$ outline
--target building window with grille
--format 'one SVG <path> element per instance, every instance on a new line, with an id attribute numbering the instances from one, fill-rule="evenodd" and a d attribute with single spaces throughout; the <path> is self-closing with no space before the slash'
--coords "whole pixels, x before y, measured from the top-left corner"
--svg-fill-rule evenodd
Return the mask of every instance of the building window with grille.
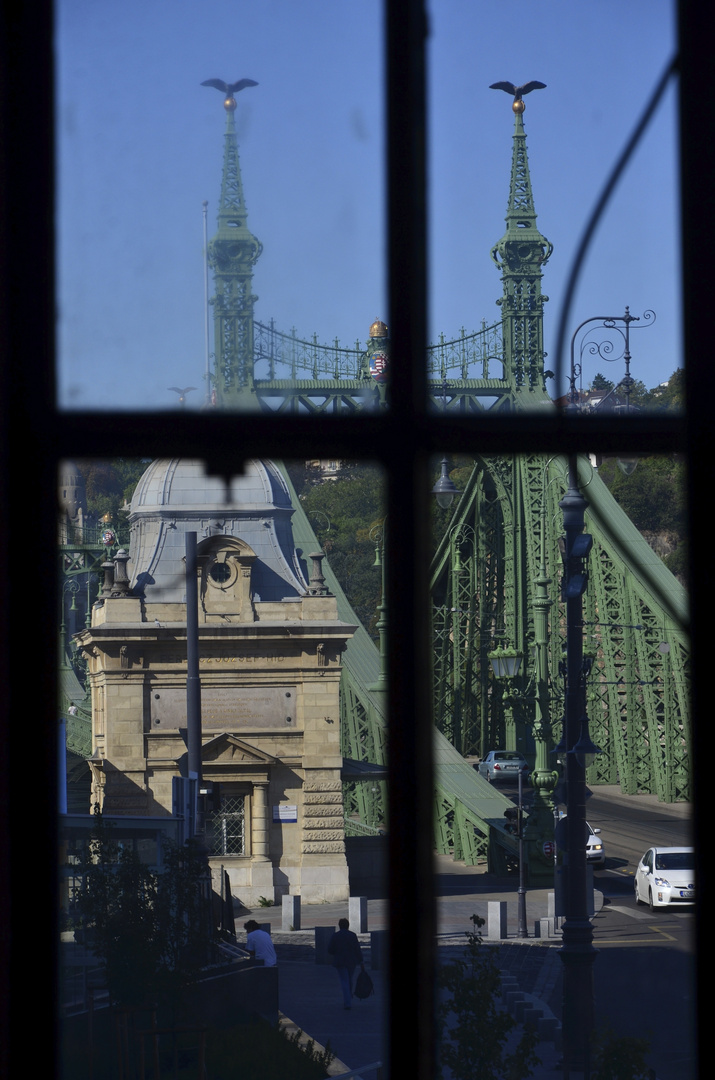
<path id="1" fill-rule="evenodd" d="M 248 854 L 246 843 L 246 796 L 233 794 L 220 796 L 220 809 L 212 815 L 211 820 L 213 837 L 212 844 L 212 854 L 226 856 L 244 856 Z"/>

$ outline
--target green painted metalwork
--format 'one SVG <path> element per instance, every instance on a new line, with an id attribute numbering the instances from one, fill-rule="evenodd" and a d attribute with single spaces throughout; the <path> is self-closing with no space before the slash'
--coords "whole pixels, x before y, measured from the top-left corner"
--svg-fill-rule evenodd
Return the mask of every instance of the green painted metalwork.
<path id="1" fill-rule="evenodd" d="M 495 747 L 520 748 L 534 759 L 535 806 L 526 829 L 532 880 L 551 868 L 541 848 L 549 832 L 554 775 L 549 751 L 560 734 L 563 689 L 559 671 L 565 618 L 559 594 L 561 514 L 557 505 L 565 488 L 566 462 L 527 455 L 515 459 L 480 453 L 475 427 L 475 467 L 434 557 L 432 581 L 435 655 L 435 842 L 438 850 L 473 865 L 484 863 L 502 872 L 515 864 L 515 842 L 503 819 L 509 800 L 486 784 L 465 759 Z M 619 782 L 625 792 L 652 791 L 665 801 L 690 799 L 688 680 L 685 595 L 583 458 L 579 463 L 580 482 L 590 503 L 586 527 L 594 536 L 584 620 L 585 648 L 595 658 L 587 690 L 592 738 L 605 750 L 590 771 L 589 784 Z M 351 348 L 305 340 L 253 320 L 252 272 L 262 248 L 248 227 L 232 108 L 227 108 L 223 172 L 217 231 L 208 249 L 214 276 L 215 369 L 212 378 L 216 404 L 231 409 L 349 414 L 389 406 L 389 380 L 377 383 L 370 368 L 377 350 L 390 355 L 385 336 Z M 492 410 L 553 409 L 545 387 L 541 277 L 553 247 L 537 228 L 522 115 L 516 113 L 506 233 L 490 252 L 503 284 L 500 321 L 448 340 L 442 335 L 426 357 L 431 406 L 458 415 Z M 357 626 L 344 656 L 341 686 L 341 726 L 344 757 L 384 765 L 388 751 L 387 708 L 378 650 L 355 616 L 326 560 L 323 568 L 329 589 L 337 595 L 340 618 Z M 345 810 L 350 834 L 385 827 L 387 801 L 384 780 L 345 782 Z M 62 547 L 66 579 L 86 582 L 102 560 L 97 542 Z M 494 679 L 488 655 L 501 645 L 517 651 L 525 658 L 521 675 L 504 683 Z M 295 541 L 305 551 L 316 550 L 318 541 L 293 491 Z M 87 754 L 87 717 L 81 707 L 67 737 L 77 753 Z"/>
<path id="2" fill-rule="evenodd" d="M 537 229 L 522 113 L 516 112 L 515 117 L 510 193 L 506 218 L 507 228 L 504 235 L 491 251 L 492 260 L 502 270 L 503 294 L 501 301 L 504 338 L 504 354 L 507 361 L 507 377 L 516 391 L 545 394 L 543 339 L 543 304 L 549 298 L 541 294 L 541 269 L 548 261 L 554 247 Z"/>
<path id="3" fill-rule="evenodd" d="M 563 689 L 559 667 L 565 626 L 560 594 L 559 501 L 565 489 L 566 461 L 531 455 L 512 458 L 481 453 L 475 424 L 474 470 L 433 559 L 432 582 L 435 659 L 435 840 L 438 850 L 474 865 L 486 860 L 492 869 L 505 870 L 515 863 L 515 839 L 505 827 L 504 811 L 511 803 L 479 776 L 465 758 L 499 747 L 523 749 L 535 763 L 535 807 L 527 828 L 530 874 L 534 880 L 551 868 L 542 843 L 548 837 L 554 776 L 549 751 L 560 735 Z M 589 503 L 586 528 L 595 536 L 584 608 L 585 651 L 595 659 L 587 687 L 592 738 L 604 751 L 590 771 L 588 783 L 619 782 L 625 792 L 651 791 L 666 801 L 690 799 L 688 672 L 685 593 L 614 501 L 585 457 L 579 460 L 579 479 Z M 389 380 L 377 382 L 369 369 L 378 348 L 390 356 L 386 337 L 350 349 L 302 339 L 253 320 L 252 271 L 262 247 L 248 228 L 233 114 L 236 102 L 227 112 L 218 230 L 208 248 L 214 275 L 215 368 L 212 377 L 216 405 L 232 409 L 349 414 L 389 406 Z M 553 247 L 537 228 L 523 121 L 516 113 L 505 234 L 490 252 L 503 284 L 500 321 L 449 340 L 442 337 L 427 351 L 428 391 L 432 407 L 456 414 L 477 414 L 486 410 L 554 409 L 545 389 L 542 274 Z M 357 627 L 344 655 L 341 689 L 341 728 L 344 757 L 384 765 L 388 751 L 386 694 L 380 681 L 380 653 L 353 613 L 326 559 L 323 568 L 327 584 L 337 598 L 340 617 Z M 349 831 L 374 830 L 386 825 L 385 783 L 380 779 L 345 782 L 345 807 Z M 494 679 L 488 655 L 500 646 L 520 652 L 524 661 L 521 674 L 505 683 Z M 304 551 L 316 550 L 318 542 L 292 488 L 294 541 Z M 87 575 L 87 563 L 65 570 Z"/>
<path id="4" fill-rule="evenodd" d="M 475 470 L 436 554 L 433 569 L 434 620 L 436 661 L 435 714 L 438 727 L 464 752 L 481 754 L 493 747 L 518 748 L 539 757 L 537 790 L 548 808 L 551 784 L 544 758 L 545 743 L 560 736 L 561 685 L 559 671 L 565 619 L 559 595 L 561 515 L 557 505 L 565 488 L 566 462 L 526 455 L 512 460 L 475 452 Z M 585 604 L 585 647 L 595 659 L 588 686 L 592 738 L 604 751 L 589 772 L 589 783 L 620 783 L 625 792 L 649 791 L 666 801 L 691 798 L 688 752 L 690 737 L 685 593 L 609 494 L 585 456 L 579 460 L 580 483 L 590 504 L 586 527 L 594 536 Z M 553 409 L 544 386 L 541 271 L 553 248 L 537 229 L 522 117 L 516 114 L 506 234 L 492 250 L 492 258 L 503 274 L 502 316 L 506 393 L 502 408 Z M 495 681 L 488 663 L 488 651 L 505 644 L 524 655 L 523 673 L 507 688 Z"/>
<path id="5" fill-rule="evenodd" d="M 215 291 L 213 298 L 215 337 L 215 363 L 213 386 L 217 405 L 249 411 L 258 407 L 253 388 L 254 324 L 253 311 L 256 298 L 252 291 L 252 270 L 262 251 L 262 246 L 248 228 L 234 119 L 235 99 L 229 96 L 224 103 L 226 114 L 223 172 L 218 214 L 218 230 L 209 244 L 208 258 L 214 273 Z"/>
<path id="6" fill-rule="evenodd" d="M 515 839 L 505 827 L 504 811 L 513 804 L 506 797 L 481 778 L 445 736 L 436 728 L 434 734 L 436 844 L 440 852 L 451 853 L 471 866 L 487 862 L 492 870 L 505 870 L 515 862 Z M 341 732 L 344 757 L 383 765 L 387 764 L 388 734 L 386 693 L 381 689 L 381 669 L 379 652 L 366 630 L 357 619 L 326 558 L 323 565 L 326 584 L 336 597 L 339 617 L 356 627 L 344 653 L 341 681 Z M 384 780 L 344 783 L 345 814 L 350 835 L 355 833 L 354 822 L 356 818 L 372 828 L 388 825 L 386 787 Z M 291 484 L 287 471 L 283 470 L 294 510 L 292 521 L 295 544 L 304 551 L 315 550 L 318 544 L 311 525 Z"/>
<path id="7" fill-rule="evenodd" d="M 91 608 L 97 597 L 103 578 L 102 564 L 119 550 L 118 536 L 101 521 L 80 527 L 63 519 L 60 524 L 60 541 L 58 547 L 61 580 L 59 658 L 60 693 L 59 710 L 66 719 L 66 742 L 68 750 L 84 758 L 91 756 L 91 697 L 86 675 L 87 663 L 85 658 L 73 651 L 70 644 L 74 634 L 89 626 L 91 621 Z M 109 530 L 115 537 L 114 544 L 103 544 L 103 536 Z"/>

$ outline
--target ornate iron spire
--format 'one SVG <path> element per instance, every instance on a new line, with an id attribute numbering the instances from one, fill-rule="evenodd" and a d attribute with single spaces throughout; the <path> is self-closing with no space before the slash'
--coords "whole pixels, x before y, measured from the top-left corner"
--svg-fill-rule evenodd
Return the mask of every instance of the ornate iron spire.
<path id="1" fill-rule="evenodd" d="M 515 390 L 545 390 L 543 340 L 543 304 L 549 298 L 541 293 L 542 268 L 548 260 L 554 247 L 537 229 L 523 120 L 524 102 L 516 96 L 512 106 L 515 113 L 515 123 L 509 199 L 506 218 L 507 231 L 491 251 L 491 257 L 502 272 L 504 292 L 501 299 L 505 365 L 505 378 L 512 382 Z M 533 83 L 526 86 L 541 88 L 542 84 Z M 528 92 L 525 86 L 516 90 Z"/>
<path id="2" fill-rule="evenodd" d="M 212 400 L 216 405 L 244 411 L 259 409 L 253 390 L 254 333 L 253 310 L 257 298 L 252 292 L 252 269 L 262 252 L 262 245 L 249 230 L 241 176 L 234 117 L 236 102 L 233 92 L 255 84 L 249 79 L 226 85 L 220 80 L 209 80 L 205 85 L 215 86 L 225 92 L 226 125 L 223 170 L 218 216 L 218 229 L 208 246 L 208 259 L 214 274 L 215 291 L 212 301 L 214 312 L 214 366 Z"/>

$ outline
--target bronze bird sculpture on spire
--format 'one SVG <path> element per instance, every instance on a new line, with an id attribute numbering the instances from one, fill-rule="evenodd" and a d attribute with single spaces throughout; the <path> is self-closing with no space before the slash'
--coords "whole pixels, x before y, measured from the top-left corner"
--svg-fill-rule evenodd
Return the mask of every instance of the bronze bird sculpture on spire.
<path id="1" fill-rule="evenodd" d="M 508 81 L 501 81 L 490 85 L 490 89 L 499 89 L 514 95 L 514 99 L 512 104 L 512 108 L 515 113 L 523 113 L 525 106 L 523 99 L 523 95 L 527 94 L 536 89 L 546 88 L 546 84 L 535 80 L 532 80 L 520 86 L 516 86 L 512 83 Z"/>
<path id="2" fill-rule="evenodd" d="M 228 111 L 234 111 L 236 107 L 236 103 L 234 95 L 238 92 L 248 87 L 257 86 L 257 82 L 253 80 L 244 78 L 231 83 L 227 83 L 220 79 L 214 78 L 202 82 L 201 86 L 211 86 L 221 91 L 224 95 L 224 108 Z"/>

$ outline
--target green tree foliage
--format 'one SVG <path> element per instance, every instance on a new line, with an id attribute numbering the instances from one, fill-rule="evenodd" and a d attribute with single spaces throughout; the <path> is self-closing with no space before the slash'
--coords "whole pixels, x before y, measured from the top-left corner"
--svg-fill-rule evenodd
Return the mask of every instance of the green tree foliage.
<path id="1" fill-rule="evenodd" d="M 685 407 L 685 371 L 680 367 L 672 375 L 665 386 L 658 386 L 649 392 L 647 404 L 649 408 L 676 411 L 682 411 Z"/>
<path id="2" fill-rule="evenodd" d="M 657 536 L 673 549 L 663 556 L 664 563 L 681 581 L 686 579 L 688 566 L 686 529 L 687 519 L 685 496 L 686 484 L 686 471 L 684 462 L 676 456 L 655 456 L 646 454 L 639 458 L 636 469 L 628 476 L 624 475 L 614 458 L 605 459 L 599 468 L 599 475 L 638 529 L 650 539 Z M 638 403 L 649 409 L 677 410 L 684 407 L 684 371 L 678 368 L 666 385 L 644 393 L 638 391 Z"/>
<path id="3" fill-rule="evenodd" d="M 599 372 L 595 376 L 589 389 L 593 391 L 602 391 L 609 392 L 614 389 L 614 383 Z"/>
<path id="4" fill-rule="evenodd" d="M 594 1034 L 591 1080 L 645 1080 L 652 1075 L 646 1063 L 646 1056 L 649 1050 L 649 1039 L 624 1036 L 617 1036 L 607 1025 Z"/>
<path id="5" fill-rule="evenodd" d="M 109 512 L 115 525 L 122 521 L 121 507 L 130 500 L 137 483 L 149 463 L 148 459 L 116 458 L 106 460 L 95 459 L 78 462 L 78 467 L 85 481 L 88 513 L 100 518 Z"/>
<path id="6" fill-rule="evenodd" d="M 347 468 L 341 478 L 309 486 L 300 483 L 300 476 L 296 475 L 301 502 L 329 562 L 357 616 L 373 636 L 381 590 L 381 572 L 374 567 L 376 542 L 381 535 L 386 513 L 384 487 L 381 470 L 376 465 L 361 463 Z"/>
<path id="7" fill-rule="evenodd" d="M 533 1029 L 525 1028 L 512 1054 L 505 1053 L 505 1044 L 516 1022 L 498 1006 L 500 974 L 491 950 L 483 945 L 480 929 L 485 920 L 473 914 L 474 929 L 467 934 L 467 943 L 463 958 L 442 966 L 438 975 L 440 997 L 437 1012 L 440 1033 L 439 1060 L 442 1076 L 448 1075 L 457 1080 L 526 1080 L 540 1061 L 534 1052 L 539 1038 Z"/>
<path id="8" fill-rule="evenodd" d="M 288 1034 L 282 1026 L 276 1028 L 263 1021 L 256 1021 L 250 1025 L 238 1026 L 222 1032 L 211 1032 L 207 1047 L 208 1076 L 228 1079 L 237 1075 L 235 1063 L 240 1062 L 240 1076 L 242 1080 L 324 1080 L 335 1057 L 328 1042 L 325 1049 L 318 1048 L 313 1041 L 305 1039 L 300 1029 Z"/>
<path id="9" fill-rule="evenodd" d="M 164 871 L 160 874 L 143 863 L 132 847 L 124 846 L 113 838 L 111 829 L 98 812 L 83 861 L 74 870 L 80 879 L 72 913 L 76 925 L 84 929 L 91 948 L 103 967 L 111 1000 L 120 1005 L 137 1006 L 153 1001 L 179 1008 L 184 990 L 194 983 L 207 959 L 208 929 L 201 892 L 204 865 L 196 850 L 188 844 L 182 849 L 163 844 Z"/>
<path id="10" fill-rule="evenodd" d="M 684 463 L 675 457 L 647 456 L 639 459 L 636 470 L 629 476 L 625 476 L 618 467 L 616 459 L 606 459 L 599 469 L 599 474 L 638 529 L 647 532 L 672 532 L 682 536 L 685 530 L 686 519 L 684 494 L 685 470 Z"/>

